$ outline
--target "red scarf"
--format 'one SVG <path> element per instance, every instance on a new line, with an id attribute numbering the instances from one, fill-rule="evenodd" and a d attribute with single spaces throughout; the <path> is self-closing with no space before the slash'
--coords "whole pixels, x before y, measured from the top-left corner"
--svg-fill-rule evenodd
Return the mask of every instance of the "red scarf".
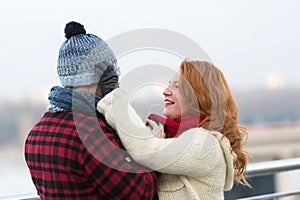
<path id="1" fill-rule="evenodd" d="M 177 137 L 180 135 L 185 131 L 189 129 L 198 127 L 199 124 L 202 120 L 202 118 L 195 116 L 190 115 L 183 118 L 178 118 L 174 120 L 167 118 L 165 118 L 159 115 L 155 114 L 150 114 L 148 118 L 158 123 L 160 123 L 164 124 L 164 130 L 166 134 L 166 138 L 172 138 Z"/>

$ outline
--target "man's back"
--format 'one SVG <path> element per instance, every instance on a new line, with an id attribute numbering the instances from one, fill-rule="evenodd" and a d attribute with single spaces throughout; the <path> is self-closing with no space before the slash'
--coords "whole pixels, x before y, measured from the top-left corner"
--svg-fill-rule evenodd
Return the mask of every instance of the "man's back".
<path id="1" fill-rule="evenodd" d="M 25 155 L 27 164 L 30 170 L 31 176 L 41 198 L 44 199 L 151 199 L 155 193 L 159 181 L 157 175 L 153 172 L 144 173 L 147 169 L 139 165 L 132 160 L 123 148 L 118 137 L 113 130 L 107 125 L 103 116 L 90 116 L 80 113 L 73 113 L 69 111 L 63 111 L 59 112 L 47 112 L 37 124 L 32 129 L 27 138 L 25 146 Z"/>
<path id="2" fill-rule="evenodd" d="M 48 96 L 49 104 L 48 111 L 29 133 L 25 146 L 25 158 L 38 193 L 42 199 L 144 199 L 150 199 L 154 196 L 159 180 L 156 174 L 134 162 L 122 147 L 120 140 L 113 130 L 107 125 L 105 119 L 96 109 L 97 102 L 104 96 L 118 86 L 120 72 L 116 57 L 110 47 L 100 38 L 93 34 L 87 34 L 82 24 L 75 22 L 68 22 L 65 27 L 64 31 L 66 39 L 62 44 L 59 50 L 57 66 L 57 72 L 62 86 L 56 86 L 52 87 Z"/>

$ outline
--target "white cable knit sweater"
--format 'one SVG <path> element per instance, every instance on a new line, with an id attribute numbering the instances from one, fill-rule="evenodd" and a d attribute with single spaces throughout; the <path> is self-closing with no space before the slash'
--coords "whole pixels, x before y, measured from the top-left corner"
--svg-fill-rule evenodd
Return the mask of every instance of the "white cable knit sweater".
<path id="1" fill-rule="evenodd" d="M 231 153 L 229 141 L 225 138 L 222 139 L 222 133 L 211 131 L 201 128 L 194 128 L 187 131 L 177 138 L 160 139 L 152 136 L 150 131 L 128 102 L 128 95 L 120 89 L 116 89 L 104 97 L 98 104 L 98 110 L 105 115 L 107 121 L 118 133 L 122 142 L 134 160 L 146 166 L 162 173 L 161 182 L 158 191 L 159 199 L 178 200 L 190 199 L 213 200 L 224 199 L 223 191 L 231 189 L 233 184 L 234 168 L 233 170 L 234 155 Z"/>

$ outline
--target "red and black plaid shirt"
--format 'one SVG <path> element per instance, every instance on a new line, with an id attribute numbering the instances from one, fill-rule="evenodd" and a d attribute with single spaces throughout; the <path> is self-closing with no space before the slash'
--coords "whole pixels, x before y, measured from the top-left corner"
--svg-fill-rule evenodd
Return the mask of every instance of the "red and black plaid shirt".
<path id="1" fill-rule="evenodd" d="M 53 113 L 48 111 L 37 124 L 32 129 L 27 138 L 25 145 L 25 158 L 38 193 L 42 199 L 101 199 L 152 199 L 155 195 L 159 182 L 159 175 L 140 165 L 133 161 L 128 154 L 123 148 L 117 135 L 112 128 L 107 125 L 103 116 L 98 117 L 93 117 L 82 114 L 75 114 L 68 111 Z"/>

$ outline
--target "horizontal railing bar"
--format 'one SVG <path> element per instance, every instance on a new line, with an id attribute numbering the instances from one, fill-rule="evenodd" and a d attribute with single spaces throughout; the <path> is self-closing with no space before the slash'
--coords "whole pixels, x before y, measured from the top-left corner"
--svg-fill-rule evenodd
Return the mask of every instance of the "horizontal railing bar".
<path id="1" fill-rule="evenodd" d="M 300 189 L 296 190 L 284 192 L 281 192 L 269 194 L 256 196 L 252 197 L 244 198 L 237 199 L 240 200 L 268 200 L 276 198 L 285 197 L 289 196 L 300 195 Z"/>
<path id="2" fill-rule="evenodd" d="M 255 163 L 252 163 L 248 164 L 246 171 L 246 175 L 249 176 L 258 176 L 260 175 L 271 174 L 286 171 L 295 170 L 300 169 L 300 157 L 298 158 L 294 158 L 278 160 Z"/>
<path id="3" fill-rule="evenodd" d="M 295 170 L 300 169 L 300 157 L 296 158 L 294 158 L 278 160 L 270 161 L 255 163 L 251 163 L 247 165 L 246 173 L 247 177 L 254 177 L 267 174 L 271 174 L 286 171 Z M 0 200 L 2 199 L 19 200 L 33 200 L 40 199 L 38 195 L 34 194 L 30 193 L 32 194 L 18 194 L 14 195 L 0 196 Z M 281 197 L 281 195 L 293 195 L 300 194 L 300 190 L 296 190 L 296 191 L 285 192 L 279 193 L 273 193 L 273 194 L 257 196 L 243 199 L 243 200 L 262 199 L 268 199 L 276 197 Z M 275 196 L 273 197 L 273 195 L 277 195 Z"/>
<path id="4" fill-rule="evenodd" d="M 24 193 L 22 194 L 5 195 L 0 195 L 0 200 L 38 200 L 41 198 L 35 193 Z"/>

